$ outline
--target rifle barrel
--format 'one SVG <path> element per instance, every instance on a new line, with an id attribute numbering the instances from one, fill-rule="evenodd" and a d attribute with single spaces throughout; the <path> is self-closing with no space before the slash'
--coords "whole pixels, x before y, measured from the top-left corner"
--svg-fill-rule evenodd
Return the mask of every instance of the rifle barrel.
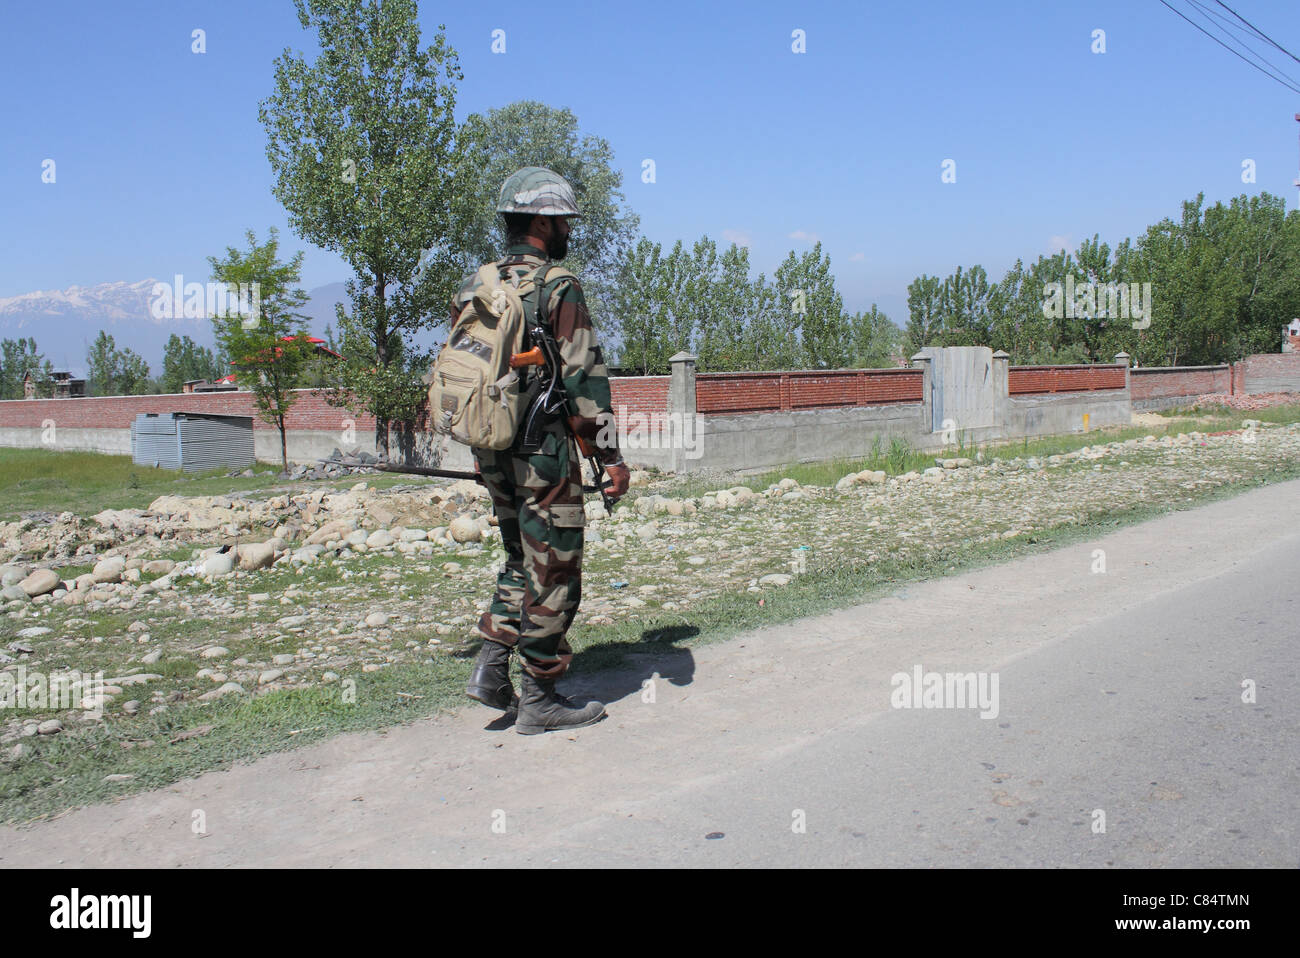
<path id="1" fill-rule="evenodd" d="M 317 459 L 318 462 L 343 466 L 351 468 L 368 468 L 380 471 L 457 479 L 467 479 L 480 482 L 479 476 L 473 472 L 384 463 L 365 463 L 353 460 L 325 459 Z"/>

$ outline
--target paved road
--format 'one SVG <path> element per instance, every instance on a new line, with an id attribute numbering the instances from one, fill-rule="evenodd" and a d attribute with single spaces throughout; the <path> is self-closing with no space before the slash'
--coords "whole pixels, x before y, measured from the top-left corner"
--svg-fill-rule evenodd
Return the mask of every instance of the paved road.
<path id="1" fill-rule="evenodd" d="M 494 713 L 478 707 L 381 733 L 352 735 L 60 818 L 32 829 L 0 829 L 0 866 L 490 866 L 503 865 L 1300 866 L 1300 483 L 1290 481 L 1045 554 L 902 589 L 890 598 L 654 661 L 632 671 L 573 680 L 572 689 L 607 698 L 611 718 L 579 732 L 531 737 L 483 729 Z M 997 682 L 997 717 L 981 718 L 979 708 L 891 708 L 895 674 L 980 673 Z M 190 831 L 195 808 L 206 814 L 206 835 Z M 1095 548 L 1105 550 L 1106 572 L 1093 573 Z M 1243 679 L 1254 683 L 1255 702 L 1243 702 Z M 640 682 L 655 675 L 652 703 Z"/>

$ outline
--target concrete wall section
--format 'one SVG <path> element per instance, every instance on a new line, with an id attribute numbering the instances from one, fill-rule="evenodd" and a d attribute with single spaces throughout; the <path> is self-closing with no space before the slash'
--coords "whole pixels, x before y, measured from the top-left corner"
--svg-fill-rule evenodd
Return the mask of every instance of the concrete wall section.
<path id="1" fill-rule="evenodd" d="M 1290 352 L 1286 353 L 1253 355 L 1240 362 L 1242 391 L 1248 394 L 1276 392 L 1300 392 L 1300 353 Z"/>
<path id="2" fill-rule="evenodd" d="M 1126 426 L 1131 423 L 1131 406 L 1127 391 L 1062 393 L 1038 396 L 1010 396 L 1005 407 L 1006 417 L 1001 430 L 1003 438 L 1018 438 L 1084 432 L 1083 416 L 1088 415 L 1088 429 L 1115 425 Z"/>
<path id="3" fill-rule="evenodd" d="M 869 407 L 763 413 L 750 415 L 702 417 L 699 439 L 701 454 L 698 458 L 684 457 L 681 471 L 692 472 L 770 468 L 793 462 L 865 457 L 871 453 L 873 440 L 879 435 L 883 452 L 894 436 L 903 437 L 915 447 L 924 448 L 940 440 L 929 433 L 921 404 L 900 404 Z"/>

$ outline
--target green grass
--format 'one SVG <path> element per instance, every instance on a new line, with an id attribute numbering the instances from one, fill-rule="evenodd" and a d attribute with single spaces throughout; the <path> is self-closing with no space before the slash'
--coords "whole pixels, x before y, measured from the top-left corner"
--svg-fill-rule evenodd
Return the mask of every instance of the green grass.
<path id="1" fill-rule="evenodd" d="M 280 474 L 279 463 L 256 462 L 253 477 L 228 477 L 226 468 L 190 473 L 136 465 L 130 456 L 33 448 L 0 448 L 0 521 L 11 521 L 30 511 L 62 512 L 71 510 L 84 518 L 105 509 L 146 509 L 153 500 L 162 495 L 195 496 L 217 496 L 257 490 L 290 489 L 297 493 L 318 488 L 345 489 L 364 479 L 371 488 L 384 489 L 401 484 L 413 484 L 431 481 L 422 477 L 392 474 L 369 474 L 330 480 L 289 482 Z"/>
<path id="2" fill-rule="evenodd" d="M 1289 423 L 1300 419 L 1300 404 L 1287 404 L 1268 407 L 1256 410 L 1240 410 L 1218 404 L 1209 404 L 1204 406 L 1196 405 L 1172 408 L 1158 413 L 1164 416 L 1174 418 L 1197 417 L 1207 417 L 1236 424 L 1232 428 L 1240 427 L 1241 420 L 1250 419 L 1270 423 Z"/>

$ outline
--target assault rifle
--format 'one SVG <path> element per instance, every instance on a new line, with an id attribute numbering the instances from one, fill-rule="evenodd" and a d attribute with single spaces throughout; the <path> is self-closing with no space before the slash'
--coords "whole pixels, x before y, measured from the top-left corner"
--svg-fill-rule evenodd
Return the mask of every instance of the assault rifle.
<path id="1" fill-rule="evenodd" d="M 580 417 L 569 415 L 568 397 L 562 381 L 563 364 L 556 341 L 548 329 L 539 322 L 529 328 L 534 345 L 527 351 L 513 355 L 509 361 L 512 370 L 528 366 L 538 366 L 542 389 L 529 408 L 523 426 L 522 449 L 535 451 L 540 446 L 543 426 L 555 415 L 562 413 L 566 425 L 591 469 L 596 484 L 592 486 L 583 485 L 583 492 L 599 492 L 607 512 L 612 513 L 617 500 L 611 499 L 606 490 L 613 485 L 590 443 L 577 433 L 576 422 Z"/>
<path id="2" fill-rule="evenodd" d="M 331 464 L 352 468 L 366 468 L 380 471 L 457 479 L 468 479 L 482 484 L 483 480 L 479 474 L 472 472 L 393 464 L 381 459 L 373 464 L 354 459 L 318 458 L 318 463 Z"/>

